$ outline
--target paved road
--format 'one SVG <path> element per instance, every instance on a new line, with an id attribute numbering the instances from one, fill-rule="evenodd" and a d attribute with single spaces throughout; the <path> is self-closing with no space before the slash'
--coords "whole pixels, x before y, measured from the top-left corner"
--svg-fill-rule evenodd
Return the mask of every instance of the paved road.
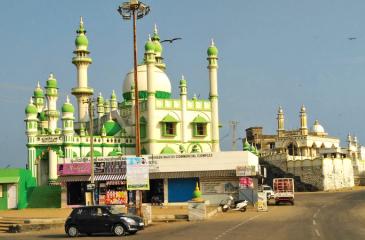
<path id="1" fill-rule="evenodd" d="M 257 240 L 261 239 L 280 240 L 309 240 L 307 239 L 320 240 L 324 239 L 331 240 L 360 240 L 365 239 L 365 189 L 360 191 L 329 193 L 305 193 L 297 194 L 295 206 L 286 205 L 278 206 L 269 206 L 269 212 L 263 213 L 258 213 L 254 211 L 249 211 L 244 213 L 236 212 L 220 213 L 208 221 L 196 223 L 189 222 L 167 223 L 158 224 L 138 233 L 133 236 L 126 236 L 125 239 L 138 240 L 142 239 L 157 240 L 180 240 L 194 239 L 198 240 L 243 239 Z M 1 239 L 66 239 L 63 229 L 52 230 L 33 233 L 24 233 L 9 235 L 0 235 Z M 85 237 L 80 239 L 103 239 L 107 236 Z M 111 235 L 108 239 L 121 239 Z"/>

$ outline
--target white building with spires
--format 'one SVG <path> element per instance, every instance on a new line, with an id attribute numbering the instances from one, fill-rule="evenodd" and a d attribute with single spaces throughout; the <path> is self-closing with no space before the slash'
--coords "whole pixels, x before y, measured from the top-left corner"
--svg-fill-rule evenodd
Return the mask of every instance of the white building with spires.
<path id="1" fill-rule="evenodd" d="M 163 60 L 163 49 L 156 26 L 153 33 L 144 46 L 144 62 L 138 66 L 138 84 L 140 103 L 140 133 L 142 154 L 172 154 L 216 152 L 220 152 L 219 137 L 218 80 L 218 50 L 213 41 L 207 51 L 207 87 L 209 91 L 209 99 L 188 98 L 188 80 L 182 77 L 179 86 L 180 98 L 172 98 L 172 87 L 171 82 L 166 72 L 166 65 Z M 90 141 L 88 105 L 87 100 L 92 97 L 95 91 L 88 83 L 88 68 L 92 61 L 88 47 L 88 40 L 82 17 L 76 34 L 74 55 L 72 62 L 76 68 L 76 85 L 70 92 L 77 99 L 75 109 L 67 96 L 61 110 L 57 110 L 58 89 L 62 84 L 62 80 L 56 80 L 54 73 L 50 74 L 44 89 L 38 83 L 31 100 L 25 111 L 28 158 L 28 165 L 39 184 L 54 183 L 57 178 L 57 164 L 60 159 L 70 159 L 86 157 L 90 155 Z M 122 98 L 118 99 L 116 91 L 111 92 L 110 98 L 105 98 L 100 92 L 96 100 L 95 104 L 96 112 L 94 122 L 94 156 L 98 157 L 102 156 L 131 155 L 135 154 L 134 99 L 134 76 L 133 70 L 126 74 L 122 87 Z"/>

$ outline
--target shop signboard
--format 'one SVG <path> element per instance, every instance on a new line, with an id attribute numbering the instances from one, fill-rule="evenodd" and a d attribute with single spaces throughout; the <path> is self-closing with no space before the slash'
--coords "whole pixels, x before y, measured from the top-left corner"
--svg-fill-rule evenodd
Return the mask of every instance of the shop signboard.
<path id="1" fill-rule="evenodd" d="M 240 189 L 247 188 L 253 188 L 253 179 L 249 177 L 240 177 L 239 180 L 239 185 Z"/>
<path id="2" fill-rule="evenodd" d="M 91 173 L 91 164 L 87 162 L 82 162 L 78 163 L 69 163 L 59 164 L 58 167 L 58 172 L 57 172 L 59 176 L 66 175 L 90 175 Z"/>
<path id="3" fill-rule="evenodd" d="M 243 176 L 241 177 L 250 176 L 255 176 L 256 174 L 256 167 L 254 166 L 237 166 L 236 169 L 236 176 Z"/>
<path id="4" fill-rule="evenodd" d="M 94 173 L 97 174 L 121 174 L 125 175 L 126 173 L 126 161 L 112 161 L 110 162 L 95 162 L 94 165 Z"/>
<path id="5" fill-rule="evenodd" d="M 127 183 L 127 190 L 148 190 L 150 189 L 149 184 L 149 168 L 148 159 L 144 157 L 126 157 L 127 169 L 126 173 Z"/>

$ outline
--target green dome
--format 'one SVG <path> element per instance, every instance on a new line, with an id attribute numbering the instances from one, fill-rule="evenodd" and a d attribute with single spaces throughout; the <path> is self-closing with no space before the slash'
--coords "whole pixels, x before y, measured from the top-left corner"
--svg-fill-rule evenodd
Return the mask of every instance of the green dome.
<path id="1" fill-rule="evenodd" d="M 43 110 L 41 113 L 40 111 L 39 117 L 40 121 L 47 121 L 47 116 L 45 112 Z"/>
<path id="2" fill-rule="evenodd" d="M 74 108 L 72 104 L 70 103 L 64 103 L 62 107 L 62 112 L 65 113 L 74 113 Z"/>
<path id="3" fill-rule="evenodd" d="M 54 78 L 53 74 L 50 74 L 50 75 L 46 83 L 46 87 L 49 88 L 57 88 L 57 80 Z"/>
<path id="4" fill-rule="evenodd" d="M 103 126 L 105 127 L 106 135 L 109 136 L 113 136 L 118 132 L 122 129 L 121 128 L 119 124 L 113 120 L 109 120 L 105 122 Z"/>
<path id="5" fill-rule="evenodd" d="M 43 98 L 44 96 L 43 90 L 40 86 L 38 81 L 38 86 L 35 88 L 34 93 L 34 97 L 39 98 Z"/>
<path id="6" fill-rule="evenodd" d="M 88 40 L 86 36 L 87 35 L 85 35 L 82 33 L 76 37 L 75 42 L 76 47 L 83 46 L 87 47 L 88 45 Z"/>
<path id="7" fill-rule="evenodd" d="M 25 111 L 26 114 L 37 114 L 37 112 L 38 112 L 36 107 L 33 103 L 29 103 L 26 108 Z"/>
<path id="8" fill-rule="evenodd" d="M 208 56 L 217 56 L 218 54 L 218 50 L 215 45 L 211 45 L 208 49 L 207 52 Z"/>
<path id="9" fill-rule="evenodd" d="M 146 52 L 155 51 L 155 44 L 151 41 L 150 40 L 146 42 L 145 46 L 145 50 Z"/>
<path id="10" fill-rule="evenodd" d="M 156 53 L 162 53 L 162 47 L 159 41 L 155 41 L 154 44 L 154 49 Z"/>

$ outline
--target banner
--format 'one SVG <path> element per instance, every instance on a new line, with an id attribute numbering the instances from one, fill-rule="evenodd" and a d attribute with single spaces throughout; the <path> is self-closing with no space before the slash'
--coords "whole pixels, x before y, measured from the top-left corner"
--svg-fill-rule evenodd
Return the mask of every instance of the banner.
<path id="1" fill-rule="evenodd" d="M 126 157 L 127 166 L 127 170 L 126 174 L 127 178 L 127 190 L 148 190 L 150 189 L 149 182 L 149 166 L 148 161 L 149 160 L 144 157 Z"/>
<path id="2" fill-rule="evenodd" d="M 236 176 L 256 176 L 256 170 L 255 166 L 237 166 L 236 169 Z"/>

